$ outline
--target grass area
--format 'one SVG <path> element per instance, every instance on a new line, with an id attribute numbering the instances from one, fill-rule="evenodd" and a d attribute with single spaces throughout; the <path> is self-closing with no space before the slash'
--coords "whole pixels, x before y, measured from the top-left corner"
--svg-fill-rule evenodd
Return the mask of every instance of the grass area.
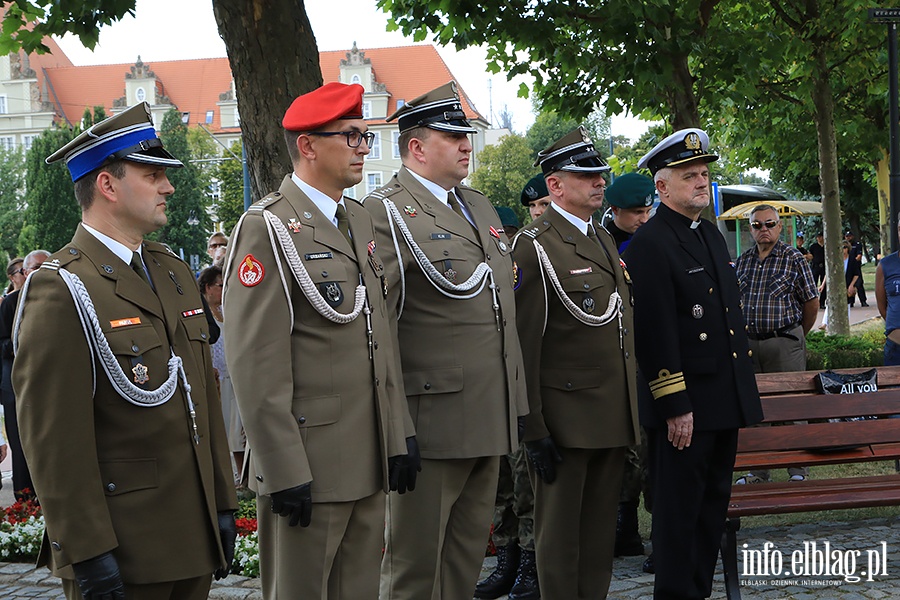
<path id="1" fill-rule="evenodd" d="M 816 522 L 841 522 L 890 517 L 900 515 L 900 506 L 808 512 L 773 515 L 764 515 L 741 518 L 741 527 L 787 526 L 797 524 Z M 810 479 L 823 479 L 880 475 L 897 473 L 894 461 L 877 461 L 879 462 L 858 463 L 823 466 L 818 466 L 811 469 Z M 650 535 L 651 515 L 642 508 L 639 512 L 639 530 L 643 539 L 648 540 Z M 771 476 L 777 481 L 787 480 L 787 470 L 781 469 L 771 471 Z M 745 473 L 735 473 L 733 479 L 740 477 Z M 665 501 L 660 498 L 655 501 Z"/>

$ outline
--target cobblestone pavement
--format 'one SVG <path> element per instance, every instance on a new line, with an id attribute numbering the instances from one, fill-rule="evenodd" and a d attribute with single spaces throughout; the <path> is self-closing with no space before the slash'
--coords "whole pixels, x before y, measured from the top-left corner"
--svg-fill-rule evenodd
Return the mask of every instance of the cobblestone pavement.
<path id="1" fill-rule="evenodd" d="M 743 529 L 738 534 L 738 568 L 748 572 L 743 578 L 742 594 L 745 599 L 778 600 L 858 600 L 900 598 L 900 516 L 852 522 L 812 523 L 778 527 L 762 527 Z M 47 600 L 64 600 L 60 584 L 46 569 L 35 569 L 30 565 L 0 562 L 0 600 L 34 599 Z M 653 577 L 641 572 L 642 557 L 616 558 L 609 598 L 615 600 L 644 600 L 652 598 Z M 770 566 L 770 574 L 780 556 L 782 569 L 794 571 L 808 561 L 800 560 L 794 568 L 791 556 L 801 557 L 805 549 L 829 552 L 832 571 L 840 574 L 797 576 L 762 574 L 761 569 L 750 570 L 742 551 L 763 551 L 767 542 L 772 544 L 764 562 Z M 213 600 L 261 600 L 259 580 L 233 576 L 214 583 L 209 598 Z M 724 586 L 720 568 L 713 585 L 713 599 L 725 598 Z M 870 577 L 868 572 L 877 560 L 886 562 L 877 569 L 878 574 Z M 484 573 L 493 567 L 494 558 L 485 560 Z M 843 565 L 840 569 L 835 569 L 835 563 Z M 852 581 L 854 575 L 859 581 Z"/>

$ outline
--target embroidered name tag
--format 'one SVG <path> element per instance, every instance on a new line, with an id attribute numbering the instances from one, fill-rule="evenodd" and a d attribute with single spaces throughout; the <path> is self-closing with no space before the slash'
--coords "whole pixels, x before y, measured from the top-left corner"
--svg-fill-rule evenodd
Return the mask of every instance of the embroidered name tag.
<path id="1" fill-rule="evenodd" d="M 432 233 L 430 237 L 430 239 L 435 240 L 446 240 L 451 239 L 451 234 L 447 233 Z"/>
<path id="2" fill-rule="evenodd" d="M 687 273 L 690 274 L 694 274 L 705 271 L 705 268 L 701 266 L 693 268 L 687 269 Z"/>
<path id="3" fill-rule="evenodd" d="M 110 322 L 111 327 L 115 328 L 133 325 L 137 325 L 141 324 L 141 319 L 138 317 L 133 317 L 131 318 L 127 318 L 112 320 Z"/>
<path id="4" fill-rule="evenodd" d="M 569 274 L 572 275 L 578 275 L 590 273 L 592 272 L 592 267 L 587 267 L 585 268 L 569 270 Z"/>
<path id="5" fill-rule="evenodd" d="M 201 307 L 202 308 L 197 308 L 192 310 L 184 311 L 182 313 L 183 317 L 188 317 L 193 316 L 204 313 L 204 309 Z"/>
<path id="6" fill-rule="evenodd" d="M 333 254 L 330 252 L 320 252 L 318 253 L 308 253 L 304 255 L 304 259 L 308 261 L 314 260 L 325 259 L 329 259 L 333 258 Z"/>

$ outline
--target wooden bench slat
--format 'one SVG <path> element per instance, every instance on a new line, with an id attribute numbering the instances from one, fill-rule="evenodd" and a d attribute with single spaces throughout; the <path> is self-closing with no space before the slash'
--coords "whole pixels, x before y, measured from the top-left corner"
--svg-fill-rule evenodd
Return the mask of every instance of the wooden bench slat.
<path id="1" fill-rule="evenodd" d="M 809 480 L 802 482 L 741 486 L 738 492 L 733 491 L 728 511 L 729 518 L 761 514 L 778 514 L 816 510 L 825 510 L 894 505 L 900 504 L 900 475 L 881 476 L 819 480 Z"/>
<path id="2" fill-rule="evenodd" d="M 900 420 L 887 419 L 846 422 L 795 424 L 786 426 L 756 427 L 741 430 L 738 441 L 738 452 L 823 449 L 900 442 Z"/>
<path id="3" fill-rule="evenodd" d="M 900 387 L 889 390 L 867 393 L 824 395 L 796 395 L 762 398 L 762 404 L 766 422 L 778 422 L 863 416 L 885 416 L 900 414 Z"/>
<path id="4" fill-rule="evenodd" d="M 816 377 L 820 371 L 805 371 L 801 372 L 767 373 L 756 375 L 757 384 L 760 394 L 764 396 L 775 393 L 804 392 L 817 392 L 815 381 Z M 879 388 L 884 387 L 900 386 L 900 366 L 889 366 L 887 367 L 878 367 L 878 382 Z M 836 372 L 847 374 L 856 374 L 868 371 L 871 367 L 866 368 L 840 369 Z"/>
<path id="5" fill-rule="evenodd" d="M 742 473 L 756 469 L 771 469 L 784 468 L 798 465 L 811 466 L 821 466 L 854 462 L 867 462 L 900 458 L 900 444 L 891 452 L 880 450 L 881 446 L 866 446 L 843 451 L 823 452 L 809 452 L 804 450 L 771 452 L 767 451 L 757 452 L 744 452 L 738 454 L 735 463 L 735 471 Z"/>

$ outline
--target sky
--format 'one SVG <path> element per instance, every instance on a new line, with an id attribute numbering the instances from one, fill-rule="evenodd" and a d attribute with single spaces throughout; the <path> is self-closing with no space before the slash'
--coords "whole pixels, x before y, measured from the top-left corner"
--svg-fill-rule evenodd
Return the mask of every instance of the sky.
<path id="1" fill-rule="evenodd" d="M 135 14 L 101 30 L 99 43 L 92 52 L 83 47 L 77 37 L 69 35 L 59 40 L 59 45 L 75 65 L 133 63 L 139 56 L 146 62 L 202 58 L 226 57 L 225 46 L 218 34 L 210 0 L 137 0 Z M 386 32 L 388 16 L 377 8 L 375 0 L 305 0 L 305 6 L 320 51 L 349 50 L 355 41 L 359 49 L 411 45 L 416 42 L 396 31 Z M 530 100 L 516 97 L 520 83 L 531 84 L 531 79 L 520 76 L 508 83 L 505 74 L 491 74 L 486 71 L 485 51 L 480 48 L 469 48 L 458 52 L 452 47 L 437 46 L 438 51 L 479 112 L 495 124 L 505 105 L 513 116 L 513 128 L 518 133 L 524 133 L 534 120 Z M 620 116 L 612 119 L 612 133 L 636 140 L 646 129 L 648 124 L 633 118 Z M 340 18 L 336 18 L 336 7 L 340 8 Z"/>

